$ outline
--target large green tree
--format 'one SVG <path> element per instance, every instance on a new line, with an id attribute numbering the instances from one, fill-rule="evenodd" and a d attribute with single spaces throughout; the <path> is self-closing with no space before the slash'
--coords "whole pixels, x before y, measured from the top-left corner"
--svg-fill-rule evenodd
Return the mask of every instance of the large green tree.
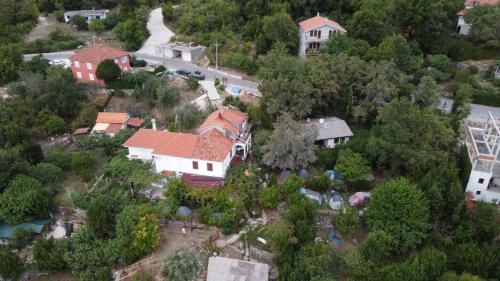
<path id="1" fill-rule="evenodd" d="M 376 126 L 373 129 L 368 141 L 367 149 L 367 153 L 369 157 L 378 167 L 387 169 L 394 173 L 406 174 L 416 178 L 423 175 L 440 163 L 448 161 L 454 138 L 454 134 L 447 121 L 436 114 L 430 109 L 421 109 L 407 100 L 403 99 L 394 101 L 384 108 L 378 117 Z"/>
<path id="2" fill-rule="evenodd" d="M 500 40 L 500 7 L 497 5 L 475 5 L 473 9 L 468 10 L 465 16 L 465 20 L 472 25 L 471 35 L 475 40 L 479 41 L 496 40 Z"/>
<path id="3" fill-rule="evenodd" d="M 24 270 L 24 263 L 22 259 L 18 256 L 5 247 L 0 247 L 0 277 L 4 278 L 8 280 L 17 280 L 22 274 Z"/>
<path id="4" fill-rule="evenodd" d="M 119 246 L 119 253 L 124 262 L 129 264 L 135 261 L 143 255 L 150 253 L 159 245 L 160 241 L 159 219 L 157 211 L 149 205 L 142 204 L 144 205 L 129 205 L 124 208 L 122 212 L 118 215 L 117 220 L 116 232 Z"/>
<path id="5" fill-rule="evenodd" d="M 48 217 L 53 207 L 53 199 L 51 189 L 42 186 L 40 182 L 33 178 L 23 175 L 19 175 L 11 181 L 8 186 L 2 194 L 0 194 L 0 221 L 12 224 L 15 224 L 35 219 Z"/>
<path id="6" fill-rule="evenodd" d="M 316 147 L 314 143 L 318 133 L 314 127 L 304 125 L 292 119 L 292 117 L 288 114 L 282 114 L 274 125 L 274 129 L 270 137 L 262 149 L 264 153 L 263 159 L 263 163 L 269 166 L 282 169 L 286 169 L 297 170 L 305 167 L 315 161 L 315 156 L 314 151 Z"/>
<path id="7" fill-rule="evenodd" d="M 346 148 L 348 149 L 343 149 L 339 152 L 337 162 L 334 168 L 339 172 L 342 177 L 342 179 L 348 183 L 359 182 L 367 179 L 367 178 L 371 173 L 371 169 L 368 163 L 360 153 L 353 152 L 350 148 Z"/>
<path id="8" fill-rule="evenodd" d="M 275 118 L 281 114 L 285 113 L 289 113 L 295 118 L 302 118 L 309 114 L 315 101 L 311 95 L 311 89 L 308 85 L 307 79 L 305 79 L 305 62 L 288 54 L 283 45 L 279 44 L 264 58 L 260 71 L 260 76 L 264 79 L 259 88 L 263 95 L 262 104 L 268 114 Z"/>
<path id="9" fill-rule="evenodd" d="M 101 79 L 108 83 L 117 79 L 121 75 L 121 71 L 119 67 L 114 61 L 110 59 L 106 59 L 99 63 L 96 70 L 96 75 L 98 79 Z"/>
<path id="10" fill-rule="evenodd" d="M 419 245 L 427 235 L 430 228 L 429 219 L 429 210 L 428 203 L 423 193 L 419 190 L 406 179 L 399 178 L 380 183 L 374 190 L 369 204 L 366 211 L 367 222 L 371 231 L 377 230 L 381 230 L 392 236 L 394 240 L 395 250 L 400 253 L 405 253 Z"/>

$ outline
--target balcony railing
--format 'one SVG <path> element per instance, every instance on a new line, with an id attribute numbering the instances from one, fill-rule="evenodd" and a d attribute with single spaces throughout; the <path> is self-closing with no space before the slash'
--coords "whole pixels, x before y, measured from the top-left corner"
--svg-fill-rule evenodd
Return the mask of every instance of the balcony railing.
<path id="1" fill-rule="evenodd" d="M 307 49 L 306 50 L 306 55 L 311 56 L 315 56 L 320 54 L 320 52 L 321 54 L 320 49 L 309 48 Z"/>

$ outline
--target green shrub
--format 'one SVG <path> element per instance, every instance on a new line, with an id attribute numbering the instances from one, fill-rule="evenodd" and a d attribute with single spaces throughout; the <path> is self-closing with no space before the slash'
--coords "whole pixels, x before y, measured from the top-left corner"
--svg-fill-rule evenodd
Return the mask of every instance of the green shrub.
<path id="1" fill-rule="evenodd" d="M 137 57 L 135 56 L 131 56 L 131 66 L 134 67 L 145 67 L 147 64 L 148 63 L 144 60 L 137 59 Z"/>
<path id="2" fill-rule="evenodd" d="M 76 30 L 85 30 L 89 27 L 88 26 L 86 19 L 83 16 L 79 15 L 75 15 L 71 18 L 70 23 L 73 25 L 78 29 Z"/>
<path id="3" fill-rule="evenodd" d="M 441 71 L 445 72 L 449 70 L 449 68 L 451 61 L 446 55 L 440 54 L 436 54 L 438 55 L 428 55 L 427 58 L 429 65 Z"/>
<path id="4" fill-rule="evenodd" d="M 62 30 L 58 28 L 50 33 L 47 39 L 38 39 L 32 42 L 25 44 L 23 48 L 23 53 L 34 53 L 53 52 L 57 51 L 74 49 L 83 44 L 83 42 L 77 37 L 67 33 Z"/>
<path id="5" fill-rule="evenodd" d="M 198 80 L 194 77 L 189 77 L 186 81 L 186 82 L 188 86 L 191 90 L 195 90 L 198 89 L 199 85 L 199 84 Z"/>
<path id="6" fill-rule="evenodd" d="M 62 22 L 64 22 L 64 11 L 60 10 L 56 10 L 55 12 L 54 10 L 54 17 L 55 17 L 57 21 Z"/>
<path id="7" fill-rule="evenodd" d="M 98 79 L 101 79 L 108 83 L 109 82 L 116 80 L 121 75 L 121 71 L 119 67 L 114 61 L 110 59 L 106 59 L 99 63 L 99 64 L 96 69 L 96 75 Z"/>
<path id="8" fill-rule="evenodd" d="M 268 187 L 263 189 L 260 194 L 260 202 L 263 207 L 268 208 L 276 208 L 278 205 L 280 198 L 280 193 L 279 189 L 275 186 L 270 186 Z"/>
<path id="9" fill-rule="evenodd" d="M 226 66 L 241 70 L 249 74 L 254 74 L 257 72 L 258 68 L 256 61 L 249 58 L 248 55 L 243 54 L 239 53 L 231 52 L 226 54 L 222 55 L 219 62 L 221 66 Z"/>
<path id="10" fill-rule="evenodd" d="M 496 93 L 491 89 L 482 89 L 480 90 L 475 92 L 472 98 L 474 104 L 478 104 L 497 107 L 500 106 L 500 94 Z"/>

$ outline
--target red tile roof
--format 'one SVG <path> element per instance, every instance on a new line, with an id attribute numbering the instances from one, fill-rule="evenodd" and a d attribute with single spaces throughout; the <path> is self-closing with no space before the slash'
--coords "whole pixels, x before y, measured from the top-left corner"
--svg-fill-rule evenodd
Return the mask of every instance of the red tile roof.
<path id="1" fill-rule="evenodd" d="M 492 5 L 492 6 L 500 4 L 500 0 L 466 0 L 465 2 L 465 6 L 473 6 L 475 1 L 476 1 L 477 4 L 475 5 Z"/>
<path id="2" fill-rule="evenodd" d="M 233 145 L 233 141 L 222 133 L 216 129 L 212 129 L 200 136 L 199 137 L 196 145 L 193 152 L 193 157 L 197 159 L 201 159 L 205 160 L 212 161 L 222 162 L 227 156 L 232 149 Z"/>
<path id="3" fill-rule="evenodd" d="M 181 178 L 183 182 L 189 185 L 190 186 L 204 188 L 217 188 L 223 185 L 224 180 L 223 178 L 215 177 L 201 176 L 192 174 L 184 173 Z"/>
<path id="4" fill-rule="evenodd" d="M 71 56 L 68 58 L 72 61 L 78 61 L 88 63 L 86 62 L 97 64 L 101 62 L 106 59 L 115 59 L 119 58 L 130 55 L 126 52 L 107 46 L 100 44 L 96 44 L 90 46 Z"/>
<path id="5" fill-rule="evenodd" d="M 105 130 L 105 133 L 109 133 L 114 134 L 119 133 L 122 128 L 122 124 L 110 123 Z"/>
<path id="6" fill-rule="evenodd" d="M 128 114 L 127 113 L 109 112 L 99 112 L 96 119 L 96 123 L 110 123 L 121 124 L 125 124 L 129 118 Z"/>
<path id="7" fill-rule="evenodd" d="M 90 132 L 90 128 L 86 127 L 84 128 L 79 128 L 74 131 L 72 135 L 74 136 L 79 135 L 84 135 L 89 133 Z"/>
<path id="8" fill-rule="evenodd" d="M 324 17 L 322 17 L 318 15 L 314 17 L 303 21 L 299 23 L 300 26 L 303 31 L 310 31 L 308 30 L 319 28 L 325 25 L 328 25 L 338 30 L 340 30 L 346 32 L 346 30 L 338 23 L 334 21 Z"/>
<path id="9" fill-rule="evenodd" d="M 247 114 L 235 109 L 229 108 L 224 107 L 224 108 L 219 109 L 210 114 L 199 128 L 198 130 L 201 131 L 213 126 L 218 126 L 224 129 L 229 129 L 233 134 L 237 134 L 239 129 L 238 125 L 244 121 L 248 118 Z"/>
<path id="10" fill-rule="evenodd" d="M 212 130 L 201 136 L 190 134 L 161 131 L 156 131 L 149 129 L 140 129 L 122 145 L 126 147 L 135 147 L 153 149 L 153 154 L 165 155 L 177 157 L 198 159 L 212 161 L 223 161 L 232 148 L 233 142 L 230 138 L 225 137 L 223 134 L 216 130 Z"/>
<path id="11" fill-rule="evenodd" d="M 127 122 L 127 125 L 134 127 L 141 127 L 144 123 L 145 122 L 144 119 L 136 118 L 131 117 L 133 118 L 129 118 Z"/>

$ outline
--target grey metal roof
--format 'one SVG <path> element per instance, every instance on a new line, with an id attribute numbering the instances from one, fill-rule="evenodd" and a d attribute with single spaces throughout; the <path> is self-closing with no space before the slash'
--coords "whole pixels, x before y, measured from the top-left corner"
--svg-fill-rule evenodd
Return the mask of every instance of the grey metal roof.
<path id="1" fill-rule="evenodd" d="M 77 15 L 77 14 L 82 16 L 97 15 L 104 15 L 108 13 L 110 11 L 107 9 L 104 9 L 100 10 L 85 10 L 67 11 L 64 14 L 66 17 L 67 15 L 72 16 Z"/>
<path id="2" fill-rule="evenodd" d="M 317 140 L 321 140 L 337 138 L 342 137 L 350 137 L 354 135 L 344 120 L 336 117 L 326 117 L 324 118 L 314 118 L 308 119 L 303 122 L 304 124 L 309 125 L 316 127 L 318 131 L 318 135 Z"/>
<path id="3" fill-rule="evenodd" d="M 210 257 L 209 260 L 207 274 L 207 281 L 268 281 L 268 278 L 270 267 L 266 264 L 246 261 L 222 257 Z"/>

